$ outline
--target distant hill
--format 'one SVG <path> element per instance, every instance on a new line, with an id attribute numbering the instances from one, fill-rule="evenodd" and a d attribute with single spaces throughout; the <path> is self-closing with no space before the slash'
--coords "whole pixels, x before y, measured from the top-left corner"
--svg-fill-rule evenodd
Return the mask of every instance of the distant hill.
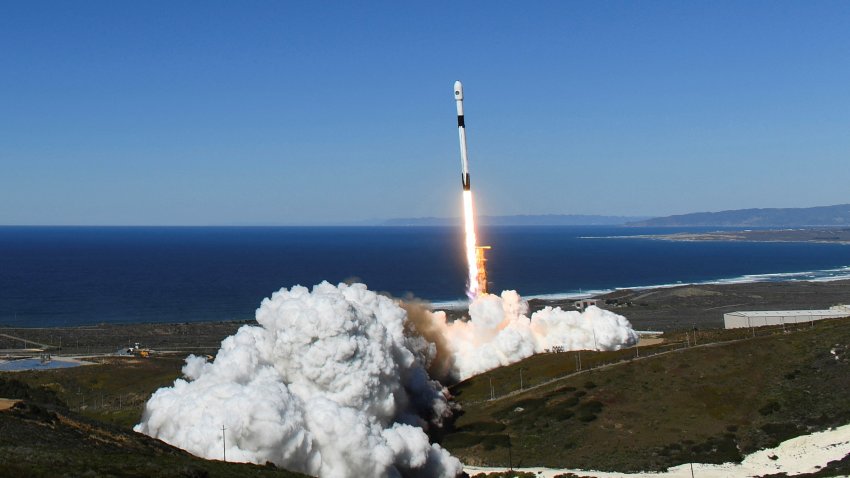
<path id="1" fill-rule="evenodd" d="M 688 226 L 777 227 L 820 226 L 845 226 L 850 225 L 850 204 L 805 208 L 773 208 L 732 210 L 716 212 L 704 212 L 670 216 L 629 222 L 628 226 Z"/>
<path id="2" fill-rule="evenodd" d="M 555 225 L 623 225 L 627 223 L 647 219 L 647 217 L 622 216 L 582 215 L 550 215 L 523 215 L 501 216 L 478 216 L 478 224 L 488 226 L 522 226 Z M 400 218 L 383 221 L 380 225 L 391 226 L 443 226 L 460 224 L 460 218 L 456 217 L 452 218 L 426 217 L 422 218 Z"/>

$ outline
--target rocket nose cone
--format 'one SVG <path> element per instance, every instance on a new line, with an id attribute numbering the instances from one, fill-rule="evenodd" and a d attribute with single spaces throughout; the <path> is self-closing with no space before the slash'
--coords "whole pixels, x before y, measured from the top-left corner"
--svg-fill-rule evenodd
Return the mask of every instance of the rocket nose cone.
<path id="1" fill-rule="evenodd" d="M 454 91 L 455 99 L 458 100 L 463 100 L 463 87 L 461 81 L 457 80 L 454 84 Z"/>

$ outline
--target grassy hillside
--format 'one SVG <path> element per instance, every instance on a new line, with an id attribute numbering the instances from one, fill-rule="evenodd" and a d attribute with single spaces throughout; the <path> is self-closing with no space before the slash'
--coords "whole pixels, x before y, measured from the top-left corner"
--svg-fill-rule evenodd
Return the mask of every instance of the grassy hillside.
<path id="1" fill-rule="evenodd" d="M 86 366 L 64 369 L 18 372 L 6 375 L 34 386 L 44 388 L 53 392 L 72 410 L 86 417 L 129 428 L 140 421 L 143 406 L 152 393 L 161 387 L 171 385 L 179 375 L 184 362 L 182 357 L 171 357 L 167 356 L 147 359 L 132 357 L 114 357 L 97 359 L 97 365 Z"/>
<path id="2" fill-rule="evenodd" d="M 95 477 L 183 477 L 187 478 L 220 477 L 299 477 L 305 476 L 271 467 L 203 460 L 162 442 L 120 427 L 104 424 L 68 410 L 63 401 L 53 392 L 43 389 L 34 389 L 16 380 L 3 376 L 0 380 L 0 397 L 22 399 L 8 410 L 0 411 L 0 476 L 41 477 L 78 476 Z"/>
<path id="3" fill-rule="evenodd" d="M 531 390 L 488 401 L 491 378 L 495 385 L 506 380 L 518 388 L 520 367 L 525 377 L 552 375 L 558 368 L 566 372 L 575 366 L 572 354 L 544 354 L 461 383 L 453 388 L 462 409 L 451 431 L 441 438 L 442 444 L 468 464 L 528 466 L 572 467 L 618 471 L 656 470 L 691 461 L 714 463 L 740 459 L 742 454 L 774 445 L 790 437 L 850 422 L 850 405 L 844 392 L 850 388 L 850 364 L 843 351 L 850 343 L 850 319 L 818 322 L 813 328 L 801 328 L 793 332 L 694 347 L 569 376 Z M 736 332 L 715 331 L 709 340 L 721 340 Z M 585 365 L 604 354 L 582 353 Z"/>
<path id="4" fill-rule="evenodd" d="M 777 443 L 791 436 L 850 422 L 850 405 L 842 392 L 850 389 L 850 366 L 843 351 L 850 343 L 850 319 L 803 324 L 786 334 L 781 327 L 760 330 L 754 339 L 750 330 L 699 330 L 694 337 L 694 331 L 667 332 L 665 344 L 613 352 L 541 354 L 457 384 L 451 388 L 462 409 L 449 431 L 436 438 L 467 464 L 572 467 L 625 471 L 654 470 L 689 461 L 718 462 L 738 459 L 742 454 Z M 234 476 L 291 476 L 280 470 L 203 461 L 129 430 L 139 420 L 143 404 L 155 389 L 172 383 L 179 374 L 183 358 L 165 357 L 144 359 L 130 357 L 103 359 L 99 365 L 57 370 L 0 374 L 0 381 L 11 378 L 30 384 L 25 394 L 8 388 L 0 397 L 28 399 L 22 408 L 0 412 L 0 476 L 54 476 L 50 463 L 58 463 L 70 470 L 67 476 L 78 476 L 90 469 L 98 476 L 227 476 L 232 465 Z M 32 466 L 22 475 L 17 467 Z"/>

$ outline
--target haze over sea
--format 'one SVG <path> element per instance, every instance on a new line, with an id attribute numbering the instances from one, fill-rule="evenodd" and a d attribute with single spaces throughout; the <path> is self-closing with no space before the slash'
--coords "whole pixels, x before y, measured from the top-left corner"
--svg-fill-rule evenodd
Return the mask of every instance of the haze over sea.
<path id="1" fill-rule="evenodd" d="M 326 279 L 333 283 L 354 279 L 365 282 L 371 289 L 403 297 L 411 295 L 437 302 L 462 301 L 465 275 L 460 228 L 445 227 L 0 227 L 0 324 L 19 326 L 67 326 L 112 322 L 175 322 L 252 319 L 262 299 L 280 288 L 298 284 L 310 287 Z M 598 226 L 540 226 L 536 227 L 492 227 L 479 230 L 480 244 L 491 244 L 488 267 L 492 292 L 515 288 L 522 296 L 548 295 L 565 296 L 616 288 L 699 282 L 764 280 L 829 279 L 850 276 L 850 247 L 831 244 L 797 243 L 685 242 L 605 237 L 656 234 L 707 229 L 637 228 Z"/>

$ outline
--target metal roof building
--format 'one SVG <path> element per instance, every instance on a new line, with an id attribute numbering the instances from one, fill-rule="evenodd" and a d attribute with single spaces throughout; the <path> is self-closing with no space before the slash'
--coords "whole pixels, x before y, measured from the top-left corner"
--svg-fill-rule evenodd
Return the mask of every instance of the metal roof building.
<path id="1" fill-rule="evenodd" d="M 846 305 L 834 306 L 827 310 L 802 310 L 780 311 L 737 311 L 724 314 L 725 329 L 757 327 L 773 325 L 779 325 L 811 322 L 824 319 L 846 317 L 850 316 L 850 306 Z"/>

